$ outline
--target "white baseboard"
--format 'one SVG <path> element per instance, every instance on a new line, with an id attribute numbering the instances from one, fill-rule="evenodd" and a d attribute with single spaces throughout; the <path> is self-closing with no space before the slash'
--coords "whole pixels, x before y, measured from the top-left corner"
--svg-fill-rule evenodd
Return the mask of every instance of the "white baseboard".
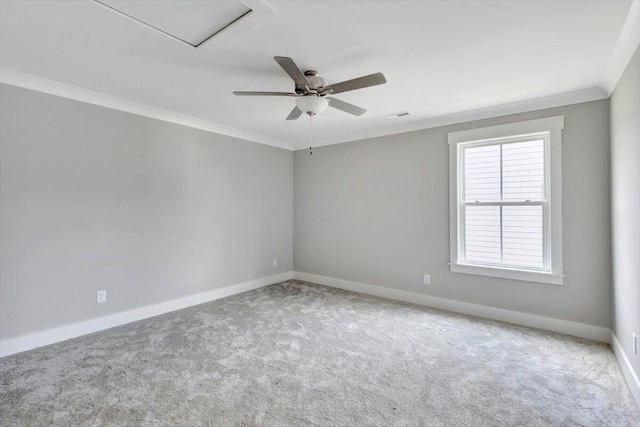
<path id="1" fill-rule="evenodd" d="M 509 323 L 524 326 L 556 332 L 602 342 L 609 343 L 612 331 L 608 328 L 514 311 L 426 295 L 379 286 L 350 281 L 296 271 L 293 275 L 295 279 L 361 293 L 423 305 L 435 308 Z"/>
<path id="2" fill-rule="evenodd" d="M 624 377 L 638 405 L 640 405 L 640 380 L 638 375 L 634 370 L 625 352 L 615 334 L 612 331 L 611 336 L 611 346 L 616 357 Z"/>
<path id="3" fill-rule="evenodd" d="M 177 310 L 211 301 L 288 280 L 293 279 L 293 271 L 282 273 L 225 287 L 202 293 L 130 310 L 99 318 L 84 321 L 0 341 L 0 357 L 2 357 L 92 333 Z"/>
<path id="4" fill-rule="evenodd" d="M 241 293 L 294 278 L 300 280 L 351 291 L 428 306 L 444 310 L 491 319 L 513 324 L 557 332 L 593 340 L 610 343 L 617 359 L 624 377 L 636 401 L 640 406 L 640 380 L 615 335 L 607 328 L 469 303 L 389 288 L 317 275 L 307 273 L 290 271 L 284 273 L 253 280 L 214 290 L 106 316 L 26 335 L 0 341 L 0 357 L 6 356 L 140 320 Z"/>

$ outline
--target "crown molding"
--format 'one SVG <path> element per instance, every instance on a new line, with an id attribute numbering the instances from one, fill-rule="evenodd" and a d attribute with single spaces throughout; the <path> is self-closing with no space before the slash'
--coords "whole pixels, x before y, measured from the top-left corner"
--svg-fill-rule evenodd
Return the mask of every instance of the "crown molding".
<path id="1" fill-rule="evenodd" d="M 125 112 L 245 140 L 288 150 L 295 150 L 294 145 L 290 142 L 254 133 L 148 105 L 25 73 L 4 67 L 0 67 L 0 83 L 11 85 Z M 343 137 L 314 142 L 315 147 L 331 145 L 384 136 L 485 119 L 591 101 L 608 98 L 608 94 L 601 88 L 591 88 L 583 90 L 469 111 L 408 122 L 388 127 L 355 132 Z"/>
<path id="2" fill-rule="evenodd" d="M 626 19 L 624 23 L 608 62 L 599 81 L 599 86 L 605 90 L 607 95 L 611 95 L 628 64 L 640 44 L 640 0 L 633 0 Z"/>
<path id="3" fill-rule="evenodd" d="M 539 98 L 463 112 L 411 121 L 389 127 L 377 128 L 350 134 L 345 137 L 318 141 L 314 141 L 314 147 L 333 145 L 348 142 L 403 133 L 468 122 L 539 110 L 599 100 L 608 98 L 608 94 L 602 88 L 592 88 Z"/>
<path id="4" fill-rule="evenodd" d="M 292 143 L 201 119 L 160 108 L 136 102 L 79 87 L 25 73 L 0 66 L 0 83 L 19 87 L 108 108 L 185 126 L 275 147 L 290 150 L 294 149 Z"/>

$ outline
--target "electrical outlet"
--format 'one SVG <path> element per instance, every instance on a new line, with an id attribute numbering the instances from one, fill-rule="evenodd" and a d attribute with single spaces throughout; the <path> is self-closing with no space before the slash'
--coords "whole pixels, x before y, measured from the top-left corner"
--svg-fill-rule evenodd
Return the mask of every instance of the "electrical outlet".
<path id="1" fill-rule="evenodd" d="M 635 333 L 632 333 L 633 339 L 632 347 L 635 355 L 639 354 L 638 353 L 637 336 Z"/>
<path id="2" fill-rule="evenodd" d="M 278 266 L 278 262 L 277 258 L 274 258 L 273 261 L 273 267 L 277 267 Z"/>
<path id="3" fill-rule="evenodd" d="M 423 281 L 425 285 L 429 285 L 430 283 L 430 275 L 428 274 L 424 274 L 424 276 Z"/>
<path id="4" fill-rule="evenodd" d="M 104 303 L 106 300 L 106 290 L 99 290 L 101 291 L 97 291 L 96 302 L 99 303 Z"/>

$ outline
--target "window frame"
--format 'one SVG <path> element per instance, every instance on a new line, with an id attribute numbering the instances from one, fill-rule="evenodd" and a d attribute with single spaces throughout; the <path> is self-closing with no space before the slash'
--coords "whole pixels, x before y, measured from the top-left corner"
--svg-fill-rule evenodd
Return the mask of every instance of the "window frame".
<path id="1" fill-rule="evenodd" d="M 503 268 L 511 268 L 520 270 L 550 272 L 551 261 L 550 256 L 549 233 L 550 213 L 548 196 L 549 192 L 549 146 L 550 136 L 549 132 L 539 133 L 478 141 L 463 142 L 459 143 L 459 162 L 460 198 L 458 202 L 459 228 L 460 232 L 459 249 L 460 262 L 465 264 Z M 501 207 L 508 206 L 541 206 L 542 210 L 543 230 L 543 264 L 541 268 L 516 266 L 511 266 L 507 264 L 494 264 L 487 262 L 479 262 L 466 259 L 466 206 L 497 206 Z M 500 146 L 513 143 L 543 140 L 544 187 L 541 201 L 473 201 L 466 199 L 465 188 L 466 177 L 464 165 L 466 149 L 475 147 Z M 502 169 L 502 155 L 500 159 Z"/>
<path id="2" fill-rule="evenodd" d="M 450 169 L 450 272 L 462 273 L 559 285 L 563 285 L 562 252 L 562 204 L 561 157 L 561 134 L 564 127 L 564 115 L 546 118 L 517 122 L 501 125 L 448 133 Z M 544 228 L 543 245 L 544 269 L 505 266 L 501 265 L 464 261 L 464 207 L 472 203 L 463 200 L 464 176 L 463 149 L 472 146 L 490 145 L 528 140 L 544 136 L 545 170 L 545 194 L 542 202 L 531 202 L 532 205 L 543 205 L 543 224 Z M 509 205 L 509 202 L 500 202 L 496 205 Z M 516 202 L 515 205 L 523 205 L 527 202 Z"/>

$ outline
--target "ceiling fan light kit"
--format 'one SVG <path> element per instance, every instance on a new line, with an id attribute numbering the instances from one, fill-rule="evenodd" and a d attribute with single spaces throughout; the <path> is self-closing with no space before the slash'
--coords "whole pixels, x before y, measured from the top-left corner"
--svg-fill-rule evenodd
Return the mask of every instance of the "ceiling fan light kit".
<path id="1" fill-rule="evenodd" d="M 334 84 L 328 84 L 327 80 L 319 76 L 318 72 L 314 70 L 308 70 L 303 73 L 293 60 L 288 57 L 275 56 L 274 60 L 279 64 L 295 83 L 294 92 L 275 92 L 233 91 L 236 96 L 284 96 L 295 97 L 296 105 L 285 120 L 297 120 L 303 112 L 311 116 L 321 113 L 329 106 L 356 116 L 363 114 L 368 110 L 327 95 L 336 94 L 386 83 L 386 79 L 382 73 L 377 73 Z"/>
<path id="2" fill-rule="evenodd" d="M 329 105 L 329 101 L 325 99 L 315 95 L 308 95 L 297 98 L 295 101 L 297 108 L 303 112 L 309 115 L 315 115 L 320 113 L 324 111 Z"/>

